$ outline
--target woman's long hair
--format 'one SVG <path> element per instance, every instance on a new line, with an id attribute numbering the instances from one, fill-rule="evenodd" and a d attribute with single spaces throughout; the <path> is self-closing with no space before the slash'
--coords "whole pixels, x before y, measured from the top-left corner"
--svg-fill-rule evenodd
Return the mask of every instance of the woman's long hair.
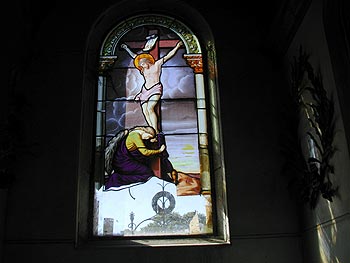
<path id="1" fill-rule="evenodd" d="M 105 170 L 108 175 L 110 175 L 113 171 L 113 165 L 112 167 L 113 159 L 114 155 L 117 148 L 120 143 L 121 140 L 127 135 L 128 131 L 129 130 L 121 130 L 112 138 L 109 141 L 106 148 L 105 149 Z"/>

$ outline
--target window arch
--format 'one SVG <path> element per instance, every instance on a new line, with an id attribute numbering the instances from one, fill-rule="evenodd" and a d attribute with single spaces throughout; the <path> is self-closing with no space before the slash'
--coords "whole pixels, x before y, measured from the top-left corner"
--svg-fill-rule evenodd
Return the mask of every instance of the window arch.
<path id="1" fill-rule="evenodd" d="M 130 14 L 110 21 L 110 17 L 99 20 L 91 34 L 88 44 L 86 60 L 86 72 L 83 96 L 81 150 L 80 158 L 77 233 L 77 245 L 90 240 L 105 240 L 106 235 L 109 241 L 119 245 L 131 240 L 138 245 L 150 244 L 154 246 L 180 244 L 229 244 L 229 239 L 222 144 L 220 127 L 219 106 L 214 42 L 209 32 L 200 35 L 204 42 L 181 20 L 164 12 L 148 12 L 141 14 Z M 93 141 L 91 148 L 86 143 Z M 91 105 L 97 106 L 92 110 Z"/>

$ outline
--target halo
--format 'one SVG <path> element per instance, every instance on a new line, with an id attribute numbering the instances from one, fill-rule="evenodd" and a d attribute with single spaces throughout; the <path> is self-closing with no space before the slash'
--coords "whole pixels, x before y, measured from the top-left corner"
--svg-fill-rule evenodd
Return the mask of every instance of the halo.
<path id="1" fill-rule="evenodd" d="M 148 59 L 153 65 L 155 62 L 155 61 L 152 55 L 151 55 L 147 53 L 144 53 L 137 55 L 134 60 L 134 63 L 135 67 L 139 69 L 140 71 L 142 68 L 139 64 L 140 60 L 144 58 Z"/>

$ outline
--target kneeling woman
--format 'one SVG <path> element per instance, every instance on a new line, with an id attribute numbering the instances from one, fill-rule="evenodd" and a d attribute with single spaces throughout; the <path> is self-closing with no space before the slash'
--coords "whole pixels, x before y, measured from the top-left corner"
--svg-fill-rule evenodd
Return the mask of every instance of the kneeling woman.
<path id="1" fill-rule="evenodd" d="M 142 183 L 148 181 L 151 177 L 155 176 L 150 164 L 154 158 L 158 156 L 160 157 L 165 152 L 166 148 L 164 143 L 157 149 L 153 149 L 152 144 L 155 144 L 156 140 L 156 131 L 151 126 L 138 126 L 128 130 L 119 131 L 109 142 L 105 152 L 105 166 L 107 174 L 105 185 L 105 191 L 112 187 L 118 187 L 135 183 Z M 177 174 L 170 163 L 168 159 L 161 158 L 161 166 L 163 161 L 167 161 L 167 167 L 171 167 L 171 171 L 162 172 L 162 179 L 176 183 L 177 179 Z M 166 173 L 169 172 L 170 176 Z"/>

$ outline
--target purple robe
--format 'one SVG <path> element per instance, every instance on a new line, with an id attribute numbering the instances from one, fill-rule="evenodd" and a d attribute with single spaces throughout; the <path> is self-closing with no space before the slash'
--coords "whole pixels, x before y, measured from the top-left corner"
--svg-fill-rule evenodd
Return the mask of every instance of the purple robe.
<path id="1" fill-rule="evenodd" d="M 114 171 L 109 177 L 105 185 L 106 190 L 111 187 L 118 187 L 124 185 L 128 185 L 134 183 L 145 182 L 149 180 L 154 174 L 151 168 L 151 157 L 142 155 L 138 150 L 130 151 L 126 148 L 125 137 L 118 144 L 117 149 L 113 158 L 113 167 Z"/>

